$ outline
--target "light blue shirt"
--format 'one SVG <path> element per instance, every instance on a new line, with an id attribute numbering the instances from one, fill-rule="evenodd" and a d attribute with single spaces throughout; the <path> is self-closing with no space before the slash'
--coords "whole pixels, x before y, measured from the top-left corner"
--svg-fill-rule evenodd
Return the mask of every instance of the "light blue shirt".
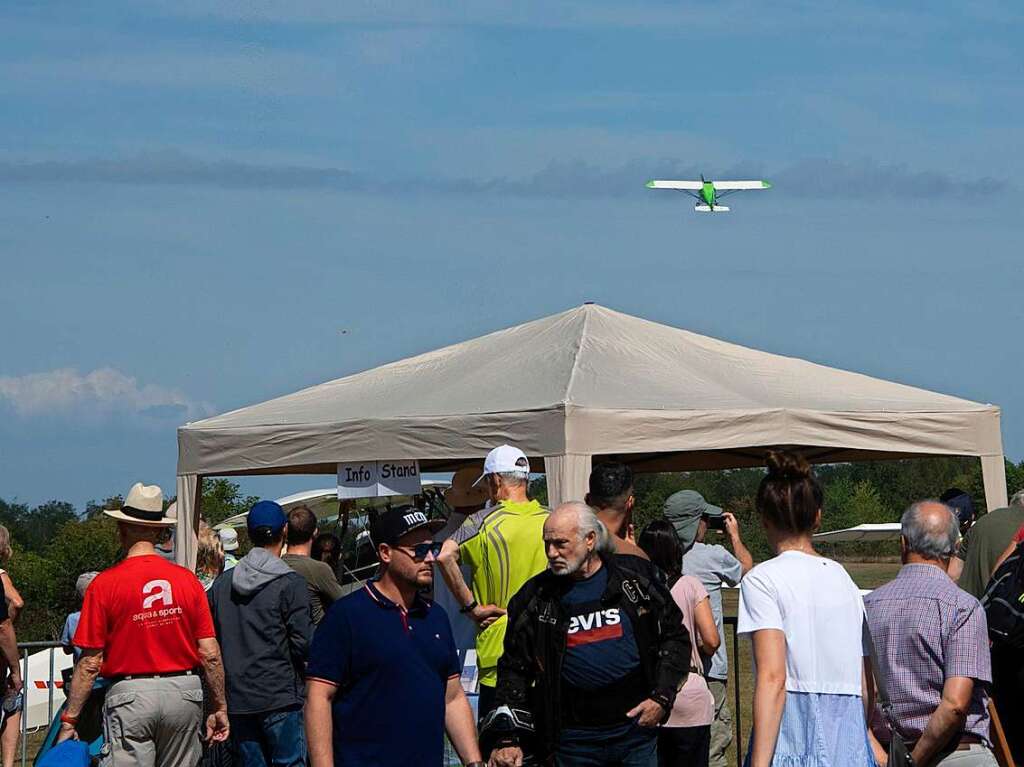
<path id="1" fill-rule="evenodd" d="M 81 656 L 81 649 L 73 645 L 73 639 L 79 623 L 81 612 L 77 611 L 68 615 L 63 628 L 60 639 L 61 645 L 65 647 L 71 647 L 73 650 L 73 659 L 76 664 Z"/>
<path id="2" fill-rule="evenodd" d="M 737 558 L 721 545 L 710 545 L 696 541 L 692 548 L 683 556 L 682 569 L 683 574 L 697 577 L 708 592 L 712 611 L 721 640 L 719 648 L 711 660 L 710 667 L 706 671 L 706 677 L 718 680 L 726 680 L 728 676 L 728 658 L 724 632 L 721 587 L 723 582 L 729 586 L 736 586 L 743 577 L 742 565 Z"/>

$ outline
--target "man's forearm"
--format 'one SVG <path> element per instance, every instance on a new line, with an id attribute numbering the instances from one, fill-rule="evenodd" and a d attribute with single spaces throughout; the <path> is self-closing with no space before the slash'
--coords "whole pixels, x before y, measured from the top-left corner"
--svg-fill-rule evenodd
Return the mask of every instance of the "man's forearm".
<path id="1" fill-rule="evenodd" d="M 445 541 L 445 547 L 438 561 L 443 579 L 459 605 L 464 607 L 472 603 L 474 598 L 471 590 L 465 582 L 459 564 L 458 548 L 453 541 Z"/>
<path id="2" fill-rule="evenodd" d="M 744 575 L 752 569 L 754 565 L 752 555 L 743 543 L 739 535 L 732 536 L 731 542 L 733 547 L 734 555 L 740 563 Z"/>
<path id="3" fill-rule="evenodd" d="M 481 757 L 472 710 L 465 694 L 460 694 L 447 703 L 445 714 L 445 723 L 447 734 L 463 764 L 469 764 L 474 762 L 481 761 Z"/>
<path id="4" fill-rule="evenodd" d="M 937 753 L 944 748 L 957 733 L 961 731 L 966 720 L 966 711 L 959 710 L 943 700 L 930 717 L 912 753 L 914 764 L 918 767 L 928 767 Z"/>
<path id="5" fill-rule="evenodd" d="M 66 707 L 66 714 L 70 717 L 75 718 L 79 716 L 93 688 L 95 681 L 99 674 L 101 664 L 94 660 L 94 656 L 83 656 L 75 666 L 70 693 Z"/>
<path id="6" fill-rule="evenodd" d="M 333 750 L 333 726 L 330 701 L 317 694 L 310 694 L 307 689 L 307 699 L 304 713 L 306 737 L 311 767 L 334 767 Z"/>
<path id="7" fill-rule="evenodd" d="M 201 663 L 211 701 L 213 711 L 226 710 L 225 675 L 221 653 L 201 654 Z"/>

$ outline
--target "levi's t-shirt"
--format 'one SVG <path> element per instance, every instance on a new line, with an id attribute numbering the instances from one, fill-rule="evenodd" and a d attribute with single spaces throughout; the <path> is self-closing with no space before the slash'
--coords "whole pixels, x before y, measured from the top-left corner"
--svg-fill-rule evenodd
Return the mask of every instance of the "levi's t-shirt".
<path id="1" fill-rule="evenodd" d="M 608 570 L 604 566 L 589 578 L 576 582 L 561 600 L 569 620 L 562 674 L 566 682 L 585 690 L 597 690 L 622 678 L 639 667 L 640 661 L 632 624 L 626 612 L 617 606 L 602 606 L 601 599 L 608 584 Z"/>
<path id="2" fill-rule="evenodd" d="M 87 590 L 73 644 L 81 649 L 103 649 L 102 677 L 111 677 L 139 674 L 155 674 L 189 670 L 199 666 L 197 643 L 199 639 L 216 637 L 213 623 L 203 586 L 190 570 L 169 562 L 155 554 L 128 558 L 97 576 Z"/>

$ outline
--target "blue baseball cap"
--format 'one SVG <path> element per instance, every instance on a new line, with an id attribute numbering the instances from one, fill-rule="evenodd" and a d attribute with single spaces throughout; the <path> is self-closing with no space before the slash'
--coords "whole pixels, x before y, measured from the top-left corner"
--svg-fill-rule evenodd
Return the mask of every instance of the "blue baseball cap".
<path id="1" fill-rule="evenodd" d="M 258 528 L 269 528 L 272 533 L 278 533 L 287 523 L 287 517 L 282 507 L 277 502 L 264 500 L 258 502 L 251 508 L 247 517 L 247 528 L 250 534 Z"/>

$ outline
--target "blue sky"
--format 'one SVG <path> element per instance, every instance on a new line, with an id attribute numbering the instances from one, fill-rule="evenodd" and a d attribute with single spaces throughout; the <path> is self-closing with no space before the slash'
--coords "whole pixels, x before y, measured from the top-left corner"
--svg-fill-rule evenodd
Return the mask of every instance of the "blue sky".
<path id="1" fill-rule="evenodd" d="M 1018 149 L 1024 114 L 1024 12 L 1019 3 L 755 3 L 473 2 L 203 2 L 199 0 L 75 3 L 54 1 L 0 5 L 0 249 L 4 319 L 0 342 L 0 498 L 85 500 L 123 491 L 138 478 L 173 487 L 176 424 L 591 301 L 728 340 L 1001 405 L 1007 454 L 1024 459 L 1024 369 L 1020 353 L 1024 154 Z M 697 217 L 684 198 L 644 189 L 647 177 L 759 174 L 777 183 L 772 193 L 737 197 L 729 216 Z M 310 479 L 246 480 L 246 490 L 273 493 L 310 486 Z"/>

